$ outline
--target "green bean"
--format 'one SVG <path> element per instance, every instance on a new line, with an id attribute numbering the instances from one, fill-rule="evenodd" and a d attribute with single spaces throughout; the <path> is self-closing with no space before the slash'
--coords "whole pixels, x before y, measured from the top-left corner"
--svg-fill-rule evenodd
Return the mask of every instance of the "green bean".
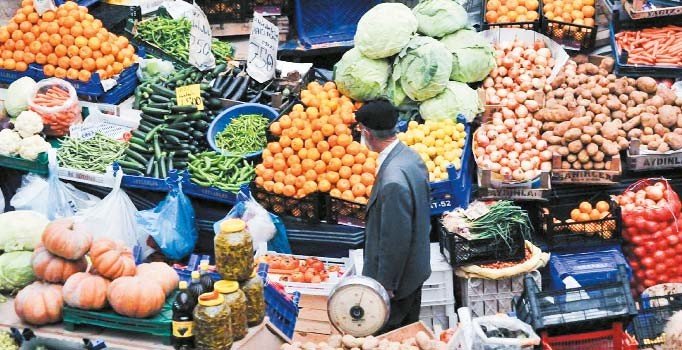
<path id="1" fill-rule="evenodd" d="M 255 170 L 252 165 L 245 161 L 240 157 L 223 155 L 208 151 L 199 154 L 190 158 L 190 162 L 188 168 L 190 172 L 192 182 L 198 185 L 207 187 L 212 186 L 220 189 L 224 191 L 237 192 L 241 186 L 248 183 L 254 179 Z"/>
<path id="2" fill-rule="evenodd" d="M 255 152 L 260 151 L 267 145 L 266 131 L 269 120 L 258 113 L 249 115 L 242 115 L 231 120 L 230 124 L 222 131 L 216 135 L 215 141 L 217 146 L 224 151 L 228 152 L 235 155 L 243 155 Z"/>
<path id="3" fill-rule="evenodd" d="M 80 139 L 69 137 L 62 139 L 60 147 L 57 152 L 57 157 L 59 165 L 66 168 L 90 171 L 98 173 L 105 173 L 108 167 L 115 161 L 122 157 L 127 147 L 127 144 L 98 133 L 90 139 Z"/>

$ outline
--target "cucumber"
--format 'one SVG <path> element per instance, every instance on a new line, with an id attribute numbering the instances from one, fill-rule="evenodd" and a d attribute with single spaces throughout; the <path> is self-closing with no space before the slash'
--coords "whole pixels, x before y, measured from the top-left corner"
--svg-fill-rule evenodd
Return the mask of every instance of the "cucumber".
<path id="1" fill-rule="evenodd" d="M 137 143 L 130 142 L 128 145 L 128 149 L 141 153 L 148 154 L 150 153 L 150 149 L 148 147 L 140 145 Z"/>
<path id="2" fill-rule="evenodd" d="M 154 127 L 155 127 L 161 124 L 165 123 L 165 120 L 160 118 L 154 117 L 143 113 L 142 115 L 141 113 L 141 118 L 145 121 L 146 121 L 154 125 Z"/>
<path id="3" fill-rule="evenodd" d="M 158 84 L 154 84 L 150 86 L 154 92 L 155 93 L 162 96 L 169 98 L 175 97 L 176 96 L 175 92 L 162 86 Z"/>
<path id="4" fill-rule="evenodd" d="M 165 130 L 171 129 L 174 129 L 184 131 L 188 130 L 191 126 L 192 124 L 189 122 L 185 122 L 175 122 L 167 126 L 169 127 Z"/>
<path id="5" fill-rule="evenodd" d="M 167 135 L 171 135 L 180 138 L 184 139 L 188 139 L 190 136 L 190 134 L 184 131 L 176 129 L 174 129 L 168 128 L 164 130 L 164 134 Z"/>
<path id="6" fill-rule="evenodd" d="M 134 161 L 128 160 L 119 160 L 117 161 L 120 166 L 126 168 L 134 169 L 139 171 L 143 171 L 144 170 L 144 166 L 141 165 Z"/>
<path id="7" fill-rule="evenodd" d="M 141 108 L 141 109 L 143 113 L 153 117 L 163 117 L 167 115 L 171 114 L 171 111 L 167 109 L 163 109 L 146 106 Z"/>
<path id="8" fill-rule="evenodd" d="M 148 98 L 152 101 L 158 103 L 168 103 L 172 101 L 168 98 L 164 96 L 160 95 L 152 95 Z"/>
<path id="9" fill-rule="evenodd" d="M 197 106 L 193 105 L 187 105 L 183 106 L 172 106 L 171 109 L 172 113 L 192 113 L 197 112 Z"/>
<path id="10" fill-rule="evenodd" d="M 170 143 L 175 144 L 181 144 L 181 140 L 175 136 L 174 136 L 170 134 L 165 134 L 164 133 L 163 138 Z M 164 145 L 164 148 L 167 148 L 166 145 Z"/>

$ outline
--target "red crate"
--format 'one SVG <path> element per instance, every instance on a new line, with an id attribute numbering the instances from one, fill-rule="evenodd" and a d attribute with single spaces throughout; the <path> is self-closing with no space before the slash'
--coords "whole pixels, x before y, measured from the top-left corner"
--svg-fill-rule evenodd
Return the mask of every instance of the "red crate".
<path id="1" fill-rule="evenodd" d="M 638 343 L 633 337 L 623 331 L 622 323 L 613 323 L 613 329 L 576 334 L 555 336 L 548 336 L 546 331 L 542 333 L 542 340 L 543 350 L 634 350 L 638 349 Z"/>

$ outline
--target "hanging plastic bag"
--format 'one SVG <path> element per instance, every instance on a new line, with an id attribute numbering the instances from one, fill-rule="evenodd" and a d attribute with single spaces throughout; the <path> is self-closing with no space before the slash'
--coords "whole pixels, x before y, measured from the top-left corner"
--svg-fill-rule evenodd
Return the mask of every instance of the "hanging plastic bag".
<path id="1" fill-rule="evenodd" d="M 94 238 L 108 238 L 122 241 L 134 252 L 137 261 L 141 261 L 154 251 L 146 244 L 147 235 L 142 235 L 137 226 L 136 219 L 137 209 L 126 193 L 120 187 L 123 175 L 123 171 L 118 171 L 115 176 L 114 186 L 111 192 L 96 205 L 84 211 L 80 218 L 90 230 L 93 234 Z"/>
<path id="2" fill-rule="evenodd" d="M 71 184 L 66 184 L 59 180 L 57 170 L 57 158 L 55 149 L 48 150 L 49 170 L 49 175 L 47 181 L 43 178 L 34 174 L 25 175 L 22 180 L 22 185 L 11 199 L 10 204 L 17 210 L 32 210 L 44 214 L 48 219 L 53 220 L 58 218 L 74 216 L 95 205 L 101 200 L 97 197 L 77 189 Z"/>
<path id="3" fill-rule="evenodd" d="M 536 346 L 540 344 L 541 339 L 534 331 L 531 326 L 516 318 L 510 317 L 506 315 L 498 314 L 500 315 L 478 317 L 472 320 L 473 330 L 474 335 L 472 345 L 472 350 L 532 350 Z M 496 332 L 500 337 L 493 336 Z"/>
<path id="4" fill-rule="evenodd" d="M 30 109 L 42 117 L 44 126 L 43 132 L 47 135 L 60 137 L 69 134 L 69 126 L 83 122 L 81 108 L 76 91 L 72 84 L 64 80 L 56 78 L 51 78 L 38 82 L 28 100 Z"/>
<path id="5" fill-rule="evenodd" d="M 180 260 L 191 254 L 195 246 L 198 235 L 195 223 L 195 215 L 194 210 L 189 199 L 182 191 L 180 182 L 181 178 L 175 180 L 167 180 L 171 187 L 170 191 L 164 200 L 159 203 L 156 207 L 151 209 L 137 212 L 136 219 L 139 231 L 142 237 L 151 236 L 165 256 L 173 260 Z"/>

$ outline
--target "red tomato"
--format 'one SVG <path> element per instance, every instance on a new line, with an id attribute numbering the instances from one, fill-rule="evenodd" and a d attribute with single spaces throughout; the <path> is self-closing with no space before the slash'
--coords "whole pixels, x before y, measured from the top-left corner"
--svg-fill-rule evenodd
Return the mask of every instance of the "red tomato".
<path id="1" fill-rule="evenodd" d="M 653 252 L 659 249 L 658 248 L 657 244 L 653 241 L 646 241 L 643 245 L 647 251 L 652 252 Z"/>
<path id="2" fill-rule="evenodd" d="M 657 284 L 655 280 L 647 279 L 646 278 L 643 282 L 643 286 L 646 288 L 650 287 Z"/>
<path id="3" fill-rule="evenodd" d="M 656 241 L 657 249 L 655 250 L 659 251 L 663 251 L 668 248 L 669 248 L 669 244 L 667 240 L 666 239 L 662 237 Z"/>
<path id="4" fill-rule="evenodd" d="M 656 263 L 652 257 L 646 257 L 641 260 L 642 265 L 647 269 L 650 269 L 654 267 Z"/>
<path id="5" fill-rule="evenodd" d="M 669 263 L 677 254 L 674 248 L 670 247 L 666 249 L 665 248 L 664 254 L 666 257 L 666 259 Z"/>
<path id="6" fill-rule="evenodd" d="M 636 246 L 638 247 L 633 248 L 633 254 L 640 259 L 646 256 L 647 256 L 647 252 L 645 248 L 640 246 Z M 631 263 L 635 263 L 639 264 L 638 263 L 634 261 Z"/>
<path id="7" fill-rule="evenodd" d="M 318 283 L 322 282 L 322 280 L 320 276 L 318 275 L 314 275 L 311 280 L 311 283 Z"/>
<path id="8" fill-rule="evenodd" d="M 644 271 L 642 270 L 640 270 L 635 272 L 635 275 L 638 280 L 641 280 L 645 279 L 646 275 Z"/>
<path id="9" fill-rule="evenodd" d="M 657 221 L 649 220 L 644 222 L 646 223 L 645 224 L 644 231 L 650 233 L 654 233 L 658 231 L 660 226 Z"/>
<path id="10" fill-rule="evenodd" d="M 670 277 L 668 275 L 662 274 L 657 277 L 658 283 L 666 283 L 670 282 Z"/>
<path id="11" fill-rule="evenodd" d="M 310 283 L 311 282 L 313 277 L 314 277 L 314 273 L 310 270 L 309 270 L 305 272 L 304 276 L 304 280 L 306 283 Z"/>
<path id="12" fill-rule="evenodd" d="M 646 279 L 650 279 L 655 280 L 659 274 L 656 271 L 653 267 L 652 269 L 648 269 L 645 271 L 645 275 Z"/>
<path id="13" fill-rule="evenodd" d="M 631 242 L 635 245 L 638 246 L 642 244 L 645 240 L 645 239 L 643 236 L 639 235 L 632 235 L 629 240 L 627 238 L 626 240 Z M 623 235 L 625 239 L 625 232 L 623 232 Z"/>
<path id="14" fill-rule="evenodd" d="M 320 272 L 324 270 L 325 267 L 323 262 L 319 261 L 315 261 L 312 265 L 312 266 L 316 272 Z"/>
<path id="15" fill-rule="evenodd" d="M 304 282 L 304 275 L 300 272 L 294 272 L 291 276 L 291 280 L 294 282 Z"/>
<path id="16" fill-rule="evenodd" d="M 639 216 L 635 216 L 634 221 L 634 227 L 638 230 L 640 231 L 644 229 L 646 225 L 647 221 L 643 217 Z"/>
<path id="17" fill-rule="evenodd" d="M 656 265 L 654 270 L 657 275 L 659 275 L 667 272 L 668 268 L 669 267 L 662 263 L 657 265 Z M 648 276 L 646 277 L 653 278 L 649 276 Z"/>

